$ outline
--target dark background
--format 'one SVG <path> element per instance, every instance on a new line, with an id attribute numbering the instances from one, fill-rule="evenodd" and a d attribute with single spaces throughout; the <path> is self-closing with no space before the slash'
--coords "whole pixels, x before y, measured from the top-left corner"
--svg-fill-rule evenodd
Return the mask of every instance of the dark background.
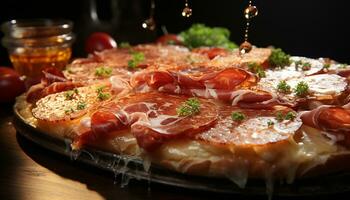
<path id="1" fill-rule="evenodd" d="M 30 18 L 64 18 L 73 20 L 75 24 L 74 31 L 77 35 L 77 40 L 74 45 L 74 57 L 87 55 L 83 52 L 84 41 L 89 34 L 94 31 L 102 31 L 109 32 L 118 41 L 129 41 L 133 44 L 152 41 L 158 36 L 162 34 L 160 27 L 165 26 L 169 32 L 176 33 L 187 28 L 193 23 L 201 22 L 211 26 L 222 26 L 231 29 L 231 39 L 237 43 L 242 42 L 245 23 L 243 16 L 243 10 L 248 4 L 248 0 L 188 0 L 193 10 L 193 16 L 188 19 L 182 17 L 181 13 L 185 0 L 156 0 L 156 7 L 155 16 L 158 27 L 154 32 L 143 30 L 141 26 L 142 21 L 148 17 L 150 0 L 100 0 L 96 2 L 97 13 L 101 23 L 95 23 L 90 16 L 90 7 L 96 1 L 90 0 L 59 0 L 41 1 L 29 0 L 25 1 L 15 0 L 1 0 L 0 5 L 0 23 L 11 19 Z M 250 40 L 253 44 L 263 47 L 270 45 L 280 47 L 292 55 L 302 55 L 310 57 L 330 57 L 341 62 L 350 63 L 350 31 L 349 27 L 350 15 L 348 1 L 344 0 L 255 0 L 254 4 L 259 8 L 259 16 L 253 19 L 250 34 Z M 0 65 L 9 65 L 7 51 L 1 45 L 0 50 Z"/>

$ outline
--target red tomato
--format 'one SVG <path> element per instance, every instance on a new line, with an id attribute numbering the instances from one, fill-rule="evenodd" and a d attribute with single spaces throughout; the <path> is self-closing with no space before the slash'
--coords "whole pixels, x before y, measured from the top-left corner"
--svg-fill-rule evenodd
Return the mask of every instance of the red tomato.
<path id="1" fill-rule="evenodd" d="M 181 45 L 183 44 L 179 37 L 177 35 L 173 34 L 165 34 L 167 35 L 160 36 L 156 41 L 156 43 L 167 44 L 172 44 Z"/>
<path id="2" fill-rule="evenodd" d="M 96 51 L 101 51 L 107 49 L 115 48 L 117 47 L 117 43 L 116 42 L 109 34 L 102 32 L 95 32 L 90 35 L 86 41 L 85 46 L 85 51 L 88 53 L 93 53 Z"/>
<path id="3" fill-rule="evenodd" d="M 15 97 L 19 95 L 25 91 L 24 81 L 20 79 L 20 75 L 14 70 L 10 68 L 6 67 L 0 67 L 0 102 L 8 102 L 12 101 L 16 98 Z"/>

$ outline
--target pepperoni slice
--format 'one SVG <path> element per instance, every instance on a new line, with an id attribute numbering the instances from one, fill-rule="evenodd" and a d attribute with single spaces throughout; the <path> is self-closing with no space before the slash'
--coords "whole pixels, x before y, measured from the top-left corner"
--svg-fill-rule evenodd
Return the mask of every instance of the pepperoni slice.
<path id="1" fill-rule="evenodd" d="M 103 108 L 94 113 L 91 119 L 91 132 L 82 134 L 75 143 L 81 145 L 93 142 L 88 140 L 84 142 L 84 138 L 92 138 L 105 140 L 117 135 L 119 131 L 127 130 L 129 128 L 136 138 L 139 146 L 147 151 L 153 151 L 163 143 L 170 139 L 181 137 L 191 137 L 210 127 L 215 124 L 217 117 L 217 112 L 215 104 L 203 99 L 199 99 L 200 103 L 200 113 L 192 116 L 178 116 L 176 111 L 179 106 L 189 98 L 185 96 L 175 96 L 151 92 L 153 93 L 134 94 L 103 106 Z M 95 137 L 87 137 L 86 134 L 93 134 Z"/>

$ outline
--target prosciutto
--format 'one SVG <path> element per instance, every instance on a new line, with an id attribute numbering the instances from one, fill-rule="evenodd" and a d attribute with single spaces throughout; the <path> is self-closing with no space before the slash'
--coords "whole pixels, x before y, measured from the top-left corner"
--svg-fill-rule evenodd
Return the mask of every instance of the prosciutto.
<path id="1" fill-rule="evenodd" d="M 159 91 L 177 94 L 185 94 L 192 93 L 198 96 L 205 97 L 199 92 L 204 92 L 212 90 L 216 92 L 218 91 L 225 92 L 223 91 L 231 92 L 239 88 L 246 87 L 256 84 L 257 80 L 255 76 L 244 70 L 237 68 L 231 68 L 222 70 L 208 67 L 195 67 L 197 68 L 168 69 L 145 70 L 134 75 L 131 80 L 131 85 L 140 90 L 146 86 Z M 215 94 L 210 96 L 215 96 Z"/>
<path id="2" fill-rule="evenodd" d="M 300 118 L 302 119 L 303 123 L 314 128 L 321 130 L 327 133 L 336 137 L 336 141 L 349 147 L 350 145 L 350 111 L 347 105 L 342 107 L 338 106 L 322 105 L 310 111 L 306 111 L 301 114 Z"/>
<path id="3" fill-rule="evenodd" d="M 200 113 L 190 116 L 177 116 L 177 108 L 189 98 L 185 96 L 177 96 L 169 95 L 153 92 L 150 93 L 136 94 L 130 95 L 119 100 L 111 102 L 96 111 L 91 117 L 90 129 L 86 130 L 73 142 L 73 147 L 78 148 L 87 144 L 94 144 L 96 141 L 112 139 L 124 131 L 130 131 L 135 137 L 139 146 L 147 151 L 153 151 L 167 140 L 182 137 L 191 137 L 209 128 L 215 124 L 218 116 L 216 105 L 204 99 L 200 99 Z"/>
<path id="4" fill-rule="evenodd" d="M 67 79 L 62 72 L 55 68 L 48 68 L 44 70 L 43 71 L 43 76 L 40 83 L 30 88 L 27 93 L 26 100 L 31 103 L 33 103 L 42 98 L 50 94 L 52 94 L 72 89 L 78 87 L 82 86 L 84 84 L 77 82 L 73 82 Z"/>

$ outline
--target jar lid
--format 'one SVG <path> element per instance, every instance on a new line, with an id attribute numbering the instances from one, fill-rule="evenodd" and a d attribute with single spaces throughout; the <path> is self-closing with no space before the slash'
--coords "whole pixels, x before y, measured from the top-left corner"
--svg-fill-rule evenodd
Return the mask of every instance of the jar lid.
<path id="1" fill-rule="evenodd" d="M 16 38 L 20 39 L 27 38 L 45 37 L 54 36 L 65 34 L 72 32 L 73 22 L 69 20 L 59 19 L 20 19 L 8 21 L 2 24 L 1 28 L 5 35 L 5 37 Z"/>
<path id="2" fill-rule="evenodd" d="M 73 22 L 68 20 L 58 19 L 21 19 L 19 20 L 13 20 L 6 22 L 1 25 L 1 28 L 5 36 L 2 40 L 3 45 L 8 48 L 19 47 L 45 47 L 63 45 L 69 45 L 75 40 L 75 36 L 72 32 Z"/>

